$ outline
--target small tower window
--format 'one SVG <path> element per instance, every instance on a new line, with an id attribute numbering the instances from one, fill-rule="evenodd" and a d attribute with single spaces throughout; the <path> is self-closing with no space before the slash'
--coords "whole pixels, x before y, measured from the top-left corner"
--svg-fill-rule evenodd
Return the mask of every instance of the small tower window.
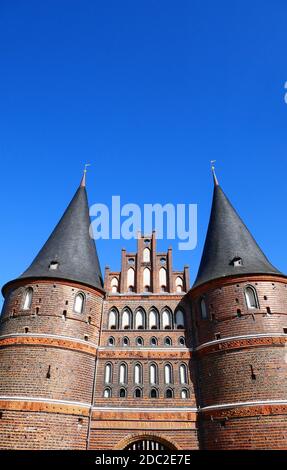
<path id="1" fill-rule="evenodd" d="M 123 340 L 123 346 L 129 346 L 130 343 L 128 338 L 126 337 L 124 337 Z"/>
<path id="2" fill-rule="evenodd" d="M 201 317 L 201 318 L 205 320 L 206 319 L 208 318 L 208 313 L 206 303 L 204 298 L 202 297 L 200 301 Z"/>
<path id="3" fill-rule="evenodd" d="M 127 393 L 125 389 L 121 388 L 123 389 L 120 389 L 120 393 L 119 394 L 120 398 L 126 398 Z"/>
<path id="4" fill-rule="evenodd" d="M 50 265 L 49 266 L 49 270 L 57 270 L 59 266 L 59 263 L 56 261 L 51 261 Z"/>
<path id="5" fill-rule="evenodd" d="M 23 310 L 29 310 L 31 308 L 33 295 L 33 289 L 31 288 L 27 288 L 25 292 L 23 306 Z"/>
<path id="6" fill-rule="evenodd" d="M 255 309 L 259 308 L 256 291 L 255 288 L 251 286 L 247 286 L 245 289 L 245 295 L 247 307 L 250 309 Z"/>
<path id="7" fill-rule="evenodd" d="M 84 295 L 82 293 L 78 293 L 75 298 L 74 307 L 74 312 L 79 313 L 83 313 L 84 305 Z"/>

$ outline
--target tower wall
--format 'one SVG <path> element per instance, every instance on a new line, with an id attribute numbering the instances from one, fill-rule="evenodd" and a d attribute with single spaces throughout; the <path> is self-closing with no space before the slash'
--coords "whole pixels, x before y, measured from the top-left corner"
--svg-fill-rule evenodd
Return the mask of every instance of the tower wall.
<path id="1" fill-rule="evenodd" d="M 197 400 L 200 407 L 199 418 L 199 428 L 200 444 L 203 449 L 232 449 L 241 448 L 264 449 L 287 448 L 286 430 L 287 424 L 286 389 L 286 347 L 287 282 L 285 277 L 256 275 L 243 277 L 222 279 L 205 284 L 191 291 L 189 295 L 192 303 L 195 334 L 194 338 L 197 363 Z M 258 301 L 258 308 L 248 308 L 245 295 L 246 286 L 252 286 L 255 290 Z M 207 310 L 207 319 L 202 318 L 200 303 L 203 297 Z"/>
<path id="2" fill-rule="evenodd" d="M 38 280 L 32 282 L 18 281 L 14 284 L 6 298 L 1 318 L 0 333 L 0 406 L 1 412 L 0 449 L 17 449 L 32 448 L 51 449 L 55 448 L 86 449 L 96 359 L 102 308 L 102 295 L 99 291 L 61 280 Z M 31 307 L 27 310 L 22 309 L 25 292 L 29 286 L 34 290 Z M 83 313 L 75 313 L 74 308 L 74 298 L 80 291 L 84 296 Z"/>

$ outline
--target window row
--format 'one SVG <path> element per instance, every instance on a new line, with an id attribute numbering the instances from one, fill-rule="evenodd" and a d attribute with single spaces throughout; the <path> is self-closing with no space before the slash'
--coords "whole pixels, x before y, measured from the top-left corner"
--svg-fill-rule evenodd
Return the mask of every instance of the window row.
<path id="1" fill-rule="evenodd" d="M 173 345 L 172 339 L 169 337 L 165 337 L 163 341 L 163 345 L 167 347 L 169 347 Z M 121 345 L 124 347 L 129 347 L 130 345 L 130 339 L 127 337 L 125 337 L 121 339 Z M 137 337 L 134 344 L 139 347 L 144 346 L 144 341 L 142 337 Z M 158 345 L 158 340 L 156 337 L 152 337 L 149 341 L 149 345 L 153 347 L 159 346 Z M 115 338 L 113 337 L 109 337 L 107 343 L 108 346 L 115 346 Z M 180 337 L 179 339 L 178 337 L 178 345 L 181 346 L 185 346 L 186 342 L 184 337 Z"/>
<path id="2" fill-rule="evenodd" d="M 143 396 L 143 389 L 141 388 L 135 388 L 135 389 L 132 394 L 133 398 L 142 398 Z M 154 399 L 159 398 L 159 390 L 156 388 L 151 388 L 150 392 L 149 393 L 149 398 Z M 126 388 L 121 388 L 118 392 L 116 396 L 120 398 L 127 398 L 128 394 L 128 392 Z M 174 398 L 174 390 L 170 388 L 167 388 L 164 393 L 164 397 L 168 399 L 173 398 Z M 110 387 L 106 387 L 103 394 L 104 398 L 112 398 L 113 396 L 113 392 L 111 388 Z M 188 389 L 182 389 L 180 392 L 180 398 L 184 399 L 188 399 L 190 397 L 190 393 Z"/>
<path id="3" fill-rule="evenodd" d="M 130 382 L 136 385 L 143 384 L 144 371 L 142 363 L 136 363 L 133 368 L 131 375 Z M 173 366 L 169 363 L 164 365 L 163 371 L 164 383 L 167 385 L 175 383 L 174 377 L 174 373 Z M 149 383 L 152 385 L 159 384 L 159 370 L 157 364 L 152 363 L 149 366 L 148 374 L 149 372 Z M 118 372 L 117 376 L 119 384 L 128 384 L 128 367 L 126 363 L 122 363 L 116 372 Z M 188 372 L 186 364 L 180 364 L 178 371 L 178 379 L 180 384 L 188 384 Z M 112 384 L 113 382 L 114 369 L 112 363 L 107 363 L 105 366 L 104 380 L 105 384 Z"/>
<path id="4" fill-rule="evenodd" d="M 160 314 L 157 309 L 153 308 L 147 314 L 143 308 L 139 308 L 133 313 L 127 306 L 120 314 L 116 308 L 111 309 L 108 315 L 108 329 L 151 329 L 149 330 L 158 329 L 183 329 L 185 325 L 184 310 L 178 309 L 173 316 L 171 309 L 165 307 Z"/>
<path id="5" fill-rule="evenodd" d="M 245 287 L 244 291 L 244 295 L 247 308 L 250 309 L 257 309 L 259 308 L 259 304 L 257 292 L 254 286 L 248 285 L 250 286 Z M 200 310 L 202 319 L 208 319 L 208 308 L 204 297 L 201 297 L 200 301 L 199 302 L 200 306 Z"/>
<path id="6" fill-rule="evenodd" d="M 81 292 L 78 292 L 75 297 L 74 302 L 73 311 L 76 313 L 82 314 L 84 312 L 85 300 L 85 294 Z M 33 289 L 30 287 L 26 289 L 24 293 L 22 306 L 23 310 L 30 310 L 32 305 L 33 295 Z"/>
<path id="7" fill-rule="evenodd" d="M 152 277 L 150 268 L 146 267 L 143 271 L 143 277 L 142 292 L 150 292 L 152 288 L 152 283 L 151 279 Z M 127 272 L 127 292 L 135 292 L 135 282 L 136 274 L 134 268 L 130 267 Z M 159 284 L 162 292 L 167 292 L 167 272 L 165 268 L 161 267 L 158 274 L 159 278 Z M 119 280 L 116 276 L 111 279 L 111 289 L 112 293 L 119 293 Z M 183 278 L 179 276 L 175 280 L 175 292 L 183 292 Z M 144 257 L 144 262 L 149 262 L 147 257 Z M 148 247 L 145 249 L 149 251 Z"/>

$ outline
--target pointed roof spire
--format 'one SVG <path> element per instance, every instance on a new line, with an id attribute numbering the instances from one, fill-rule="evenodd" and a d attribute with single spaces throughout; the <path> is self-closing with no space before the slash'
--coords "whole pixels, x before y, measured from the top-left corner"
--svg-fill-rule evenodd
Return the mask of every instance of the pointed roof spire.
<path id="1" fill-rule="evenodd" d="M 211 280 L 228 276 L 246 274 L 281 274 L 269 261 L 264 254 L 219 185 L 213 169 L 214 181 L 215 185 L 211 212 L 207 235 L 200 265 L 196 280 L 193 286 L 196 287 Z"/>
<path id="2" fill-rule="evenodd" d="M 85 183 L 86 167 L 84 175 L 79 187 L 65 212 L 47 241 L 30 266 L 20 277 L 20 279 L 33 278 L 51 278 L 55 279 L 59 278 L 77 282 L 101 289 L 103 288 L 102 276 L 95 244 L 90 235 L 90 224 L 89 209 Z"/>
<path id="3" fill-rule="evenodd" d="M 214 165 L 216 161 L 217 160 L 212 160 L 211 163 L 211 169 L 213 177 L 214 185 L 217 186 L 219 185 L 217 177 L 215 171 L 215 165 Z"/>

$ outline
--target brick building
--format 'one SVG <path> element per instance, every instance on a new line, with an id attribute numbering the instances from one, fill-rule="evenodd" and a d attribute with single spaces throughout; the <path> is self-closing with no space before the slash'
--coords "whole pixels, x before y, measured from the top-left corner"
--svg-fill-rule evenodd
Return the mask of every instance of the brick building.
<path id="1" fill-rule="evenodd" d="M 271 265 L 221 189 L 214 173 L 214 193 L 209 226 L 198 275 L 191 290 L 188 266 L 181 272 L 173 270 L 171 248 L 165 253 L 156 253 L 156 233 L 138 236 L 136 253 L 128 253 L 122 249 L 121 272 L 113 272 L 107 267 L 103 281 L 94 243 L 89 235 L 90 222 L 84 175 L 80 186 L 58 225 L 31 265 L 19 278 L 9 282 L 3 288 L 4 302 L 0 327 L 0 449 L 230 449 L 287 449 L 286 343 L 287 333 L 287 278 Z"/>

